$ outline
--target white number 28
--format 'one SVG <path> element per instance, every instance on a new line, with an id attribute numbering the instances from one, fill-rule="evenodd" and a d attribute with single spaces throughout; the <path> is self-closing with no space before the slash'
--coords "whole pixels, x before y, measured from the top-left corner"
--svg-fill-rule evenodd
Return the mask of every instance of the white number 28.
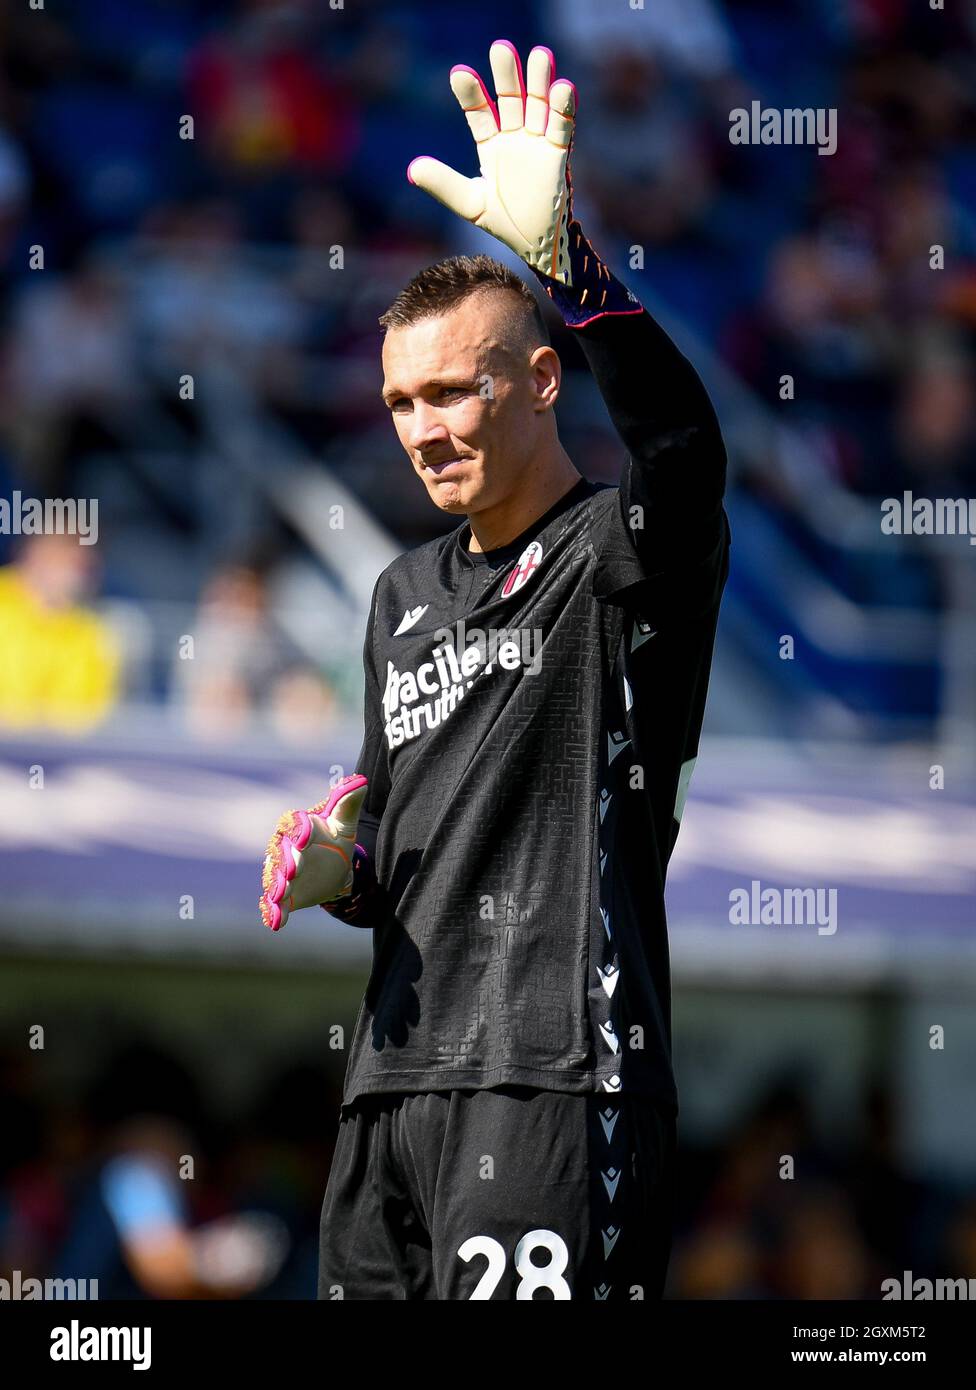
<path id="1" fill-rule="evenodd" d="M 516 1300 L 533 1299 L 535 1290 L 541 1288 L 550 1290 L 554 1300 L 571 1300 L 571 1289 L 563 1276 L 569 1261 L 569 1251 L 561 1236 L 545 1228 L 527 1232 L 519 1241 L 515 1251 L 514 1262 L 519 1281 L 516 1292 Z M 466 1262 L 481 1254 L 487 1259 L 487 1267 L 471 1295 L 470 1300 L 490 1300 L 503 1276 L 506 1262 L 506 1251 L 498 1241 L 488 1236 L 475 1236 L 466 1240 L 458 1250 L 459 1257 Z M 548 1250 L 550 1258 L 547 1264 L 540 1266 L 532 1263 L 531 1254 L 537 1248 Z"/>

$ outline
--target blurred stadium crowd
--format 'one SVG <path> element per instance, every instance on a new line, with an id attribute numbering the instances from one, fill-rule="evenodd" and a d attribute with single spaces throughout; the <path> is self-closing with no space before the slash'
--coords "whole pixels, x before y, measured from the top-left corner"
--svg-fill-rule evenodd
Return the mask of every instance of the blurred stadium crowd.
<path id="1" fill-rule="evenodd" d="M 340 11 L 316 0 L 87 0 L 83 6 L 6 15 L 0 93 L 0 494 L 99 499 L 99 543 L 0 535 L 0 732 L 86 731 L 140 711 L 189 740 L 245 739 L 257 730 L 310 747 L 360 693 L 362 619 L 326 631 L 297 602 L 315 577 L 319 608 L 343 593 L 321 521 L 288 502 L 291 479 L 325 479 L 386 531 L 395 553 L 445 528 L 410 471 L 380 407 L 377 314 L 420 264 L 485 245 L 404 180 L 409 158 L 427 151 L 471 173 L 469 136 L 446 83 L 453 62 L 484 68 L 491 39 L 548 44 L 580 90 L 582 119 L 573 164 L 578 216 L 616 271 L 675 328 L 714 392 L 731 443 L 734 556 L 709 719 L 713 731 L 936 739 L 974 626 L 971 574 L 943 549 L 881 542 L 877 500 L 890 495 L 967 496 L 976 492 L 973 362 L 976 322 L 976 10 L 888 0 L 649 0 L 643 13 L 605 0 L 495 0 L 489 12 L 440 0 L 349 0 Z M 2 1055 L 4 1153 L 0 1175 L 0 1266 L 29 1273 L 101 1276 L 101 1296 L 186 1295 L 191 1286 L 132 1262 L 141 1219 L 162 1209 L 176 1233 L 252 1208 L 281 1218 L 290 1252 L 278 1272 L 253 1279 L 253 1296 L 313 1297 L 318 1216 L 337 1115 L 338 1079 L 311 1050 L 252 1092 L 247 1108 L 216 1123 L 205 1071 L 132 1037 L 94 1060 L 85 1095 L 59 1085 L 19 1047 Z M 685 1148 L 679 1232 L 668 1290 L 671 1297 L 872 1298 L 887 1274 L 976 1274 L 976 1202 L 907 1176 L 891 1155 L 892 1095 L 880 1086 L 864 1099 L 861 1130 L 828 1149 L 811 1129 L 800 1084 L 786 1077 L 713 1149 Z M 729 111 L 758 97 L 768 106 L 837 106 L 838 152 L 729 144 Z M 622 455 L 595 393 L 579 374 L 560 403 L 561 435 L 582 473 L 614 483 Z M 191 1198 L 148 1180 L 160 1152 L 202 1155 Z M 767 1181 L 783 1152 L 797 1154 L 802 1186 Z M 107 1175 L 121 1154 L 141 1177 L 120 1196 Z M 790 668 L 776 657 L 782 632 L 807 636 Z M 572 372 L 584 371 L 578 348 L 557 330 L 554 341 Z M 945 247 L 945 270 L 930 269 L 932 246 Z M 795 400 L 780 399 L 783 375 L 795 377 Z"/>
<path id="2" fill-rule="evenodd" d="M 107 1055 L 85 1094 L 55 1094 L 26 1064 L 22 1052 L 2 1056 L 7 1142 L 0 1182 L 0 1268 L 38 1277 L 99 1279 L 99 1298 L 201 1297 L 200 1287 L 180 1271 L 179 1261 L 140 1260 L 140 1240 L 159 1243 L 160 1227 L 177 1241 L 241 1212 L 272 1215 L 288 1235 L 283 1250 L 263 1275 L 260 1259 L 242 1260 L 207 1296 L 306 1298 L 315 1297 L 319 1207 L 333 1147 L 340 1089 L 322 1065 L 305 1058 L 267 1076 L 247 1107 L 228 1115 L 195 1069 L 156 1044 L 131 1039 Z M 706 1148 L 683 1138 L 675 1243 L 666 1296 L 689 1299 L 879 1299 L 882 1281 L 911 1269 L 916 1277 L 971 1278 L 976 1267 L 976 1197 L 905 1175 L 892 1153 L 893 1097 L 882 1087 L 871 1087 L 863 1098 L 863 1127 L 843 1143 L 825 1143 L 818 1135 L 796 1079 L 786 1075 L 770 1084 L 721 1144 Z M 192 1183 L 174 1179 L 174 1159 L 192 1153 L 196 1167 Z M 787 1153 L 794 1157 L 798 1177 L 791 1182 L 770 1181 Z M 124 1161 L 126 1187 L 115 1177 Z"/>
<path id="3" fill-rule="evenodd" d="M 606 256 L 648 301 L 671 315 L 716 394 L 733 448 L 735 555 L 712 718 L 785 733 L 931 737 L 953 685 L 938 619 L 951 609 L 973 618 L 957 569 L 940 551 L 881 542 L 878 499 L 888 495 L 965 496 L 974 491 L 973 335 L 976 318 L 974 23 L 971 6 L 937 11 L 903 0 L 692 0 L 632 8 L 590 0 L 503 0 L 486 16 L 445 3 L 361 0 L 337 10 L 308 0 L 94 1 L 70 11 L 24 11 L 8 18 L 0 126 L 0 255 L 4 284 L 0 374 L 0 482 L 29 496 L 98 497 L 101 517 L 98 551 L 68 582 L 55 546 L 19 565 L 17 537 L 0 537 L 8 569 L 0 598 L 0 625 L 30 596 L 37 613 L 101 599 L 103 631 L 76 636 L 95 675 L 64 698 L 5 690 L 0 720 L 23 725 L 26 705 L 51 722 L 95 723 L 121 701 L 166 705 L 205 736 L 246 732 L 254 711 L 285 733 L 327 727 L 339 693 L 356 696 L 355 643 L 340 631 L 325 652 L 278 621 L 304 558 L 323 570 L 322 528 L 295 526 L 276 489 L 286 455 L 348 487 L 402 549 L 444 527 L 405 463 L 378 402 L 378 312 L 417 265 L 486 242 L 406 184 L 405 164 L 437 138 L 439 156 L 467 170 L 472 152 L 445 80 L 452 62 L 478 58 L 501 31 L 523 48 L 545 37 L 582 91 L 585 110 L 574 158 L 578 213 Z M 838 151 L 729 144 L 729 111 L 758 97 L 766 104 L 837 106 Z M 559 407 L 566 446 L 588 476 L 616 481 L 621 446 L 582 379 Z M 201 625 L 223 639 L 198 643 L 193 679 L 174 655 L 176 637 Z M 34 649 L 57 650 L 63 618 L 35 624 Z M 799 633 L 796 661 L 785 671 L 774 644 L 782 632 Z M 242 458 L 227 447 L 236 422 L 249 437 Z M 583 367 L 573 343 L 556 332 L 569 367 Z M 28 268 L 30 247 L 44 247 L 45 271 Z M 943 246 L 945 269 L 930 269 L 931 247 Z M 794 377 L 795 400 L 779 398 L 784 375 Z M 184 115 L 194 117 L 193 139 L 179 138 Z M 259 624 L 267 635 L 259 654 L 249 637 Z"/>

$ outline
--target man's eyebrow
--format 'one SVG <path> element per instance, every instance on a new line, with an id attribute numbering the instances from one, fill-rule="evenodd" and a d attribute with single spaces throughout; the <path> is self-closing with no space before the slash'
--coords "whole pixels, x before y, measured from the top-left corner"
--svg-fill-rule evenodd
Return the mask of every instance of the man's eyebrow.
<path id="1" fill-rule="evenodd" d="M 423 389 L 427 389 L 440 386 L 469 387 L 473 385 L 476 379 L 465 372 L 451 375 L 432 377 L 425 382 Z M 409 395 L 406 391 L 396 387 L 391 387 L 381 391 L 382 399 L 387 403 L 402 396 Z"/>

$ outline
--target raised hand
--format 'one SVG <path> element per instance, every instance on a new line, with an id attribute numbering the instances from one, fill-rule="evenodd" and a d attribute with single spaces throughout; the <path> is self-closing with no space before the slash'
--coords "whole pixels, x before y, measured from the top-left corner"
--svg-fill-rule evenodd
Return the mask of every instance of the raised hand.
<path id="1" fill-rule="evenodd" d="M 571 285 L 568 236 L 572 198 L 568 164 L 576 111 L 576 87 L 566 79 L 553 80 L 555 63 L 551 49 L 535 46 L 528 56 L 526 85 L 518 52 L 508 40 L 495 40 L 489 53 L 497 100 L 493 102 L 479 74 L 464 64 L 450 70 L 450 84 L 465 114 L 478 151 L 481 175 L 470 179 L 432 156 L 419 156 L 409 164 L 406 177 L 458 214 L 504 242 L 533 269 Z"/>

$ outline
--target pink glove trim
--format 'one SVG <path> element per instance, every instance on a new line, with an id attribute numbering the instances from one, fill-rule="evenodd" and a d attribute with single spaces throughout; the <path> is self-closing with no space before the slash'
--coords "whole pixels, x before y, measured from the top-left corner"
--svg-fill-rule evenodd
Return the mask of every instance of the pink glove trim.
<path id="1" fill-rule="evenodd" d="M 523 115 L 523 121 L 526 101 L 526 88 L 523 70 L 519 53 L 514 44 L 505 38 L 493 41 L 492 47 L 497 44 L 507 47 L 511 52 L 515 59 L 517 73 L 522 103 Z"/>

